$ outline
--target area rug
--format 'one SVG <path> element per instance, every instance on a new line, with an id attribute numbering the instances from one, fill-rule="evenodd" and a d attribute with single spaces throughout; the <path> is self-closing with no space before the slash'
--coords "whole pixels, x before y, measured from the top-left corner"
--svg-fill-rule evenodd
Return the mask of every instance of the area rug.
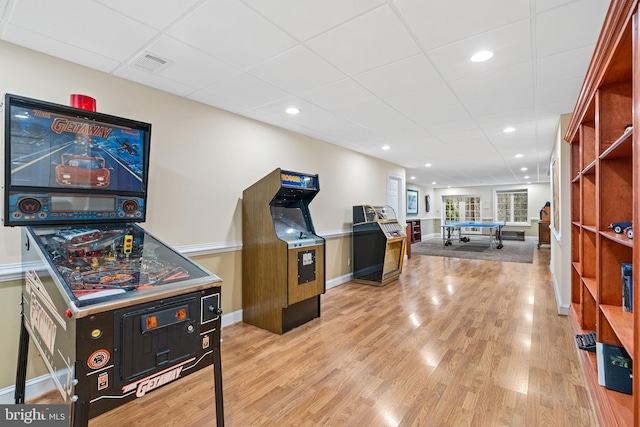
<path id="1" fill-rule="evenodd" d="M 422 242 L 412 244 L 411 249 L 412 256 L 417 255 L 436 256 L 500 261 L 502 262 L 533 263 L 533 256 L 535 245 L 535 241 L 515 241 L 507 240 L 503 241 L 504 248 L 500 249 L 489 249 L 487 237 L 475 238 L 471 237 L 471 241 L 464 243 L 455 242 L 450 246 L 444 246 L 442 239 L 436 238 L 429 239 Z"/>

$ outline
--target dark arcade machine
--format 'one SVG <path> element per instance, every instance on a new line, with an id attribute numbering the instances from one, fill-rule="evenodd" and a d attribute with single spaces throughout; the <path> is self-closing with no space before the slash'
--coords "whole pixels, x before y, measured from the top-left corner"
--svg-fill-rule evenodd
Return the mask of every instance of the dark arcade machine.
<path id="1" fill-rule="evenodd" d="M 90 419 L 213 364 L 217 426 L 224 426 L 220 346 L 221 308 L 221 279 L 189 260 L 142 229 L 137 223 L 145 221 L 150 134 L 151 125 L 144 123 L 22 97 L 5 95 L 5 181 L 4 226 L 23 226 L 22 255 L 23 265 L 22 316 L 15 394 L 15 403 L 24 403 L 29 340 L 33 341 L 65 403 L 71 404 L 71 426 L 87 426 Z"/>
<path id="2" fill-rule="evenodd" d="M 318 176 L 285 171 L 278 168 L 248 188 L 243 191 L 243 249 L 242 253 L 243 299 L 243 321 L 275 333 L 281 334 L 320 316 L 320 295 L 325 292 L 325 239 L 316 235 L 308 205 L 319 192 Z"/>
<path id="3" fill-rule="evenodd" d="M 355 282 L 377 286 L 383 286 L 397 279 L 401 275 L 406 247 L 406 237 L 405 228 L 398 222 L 394 210 L 389 206 L 353 205 L 353 281 Z"/>

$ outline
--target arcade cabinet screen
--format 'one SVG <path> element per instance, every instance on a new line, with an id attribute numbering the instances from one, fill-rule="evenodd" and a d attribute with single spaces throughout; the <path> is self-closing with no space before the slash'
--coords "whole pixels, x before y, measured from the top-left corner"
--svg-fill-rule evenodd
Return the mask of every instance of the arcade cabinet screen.
<path id="1" fill-rule="evenodd" d="M 113 209 L 113 204 L 117 203 L 117 196 L 146 198 L 149 148 L 151 125 L 145 123 L 7 94 L 5 98 L 5 225 L 17 225 L 21 223 L 20 218 L 8 216 L 10 205 L 16 204 L 27 195 L 38 203 L 47 204 L 47 208 L 55 209 L 59 204 L 69 202 L 71 211 L 80 209 L 84 206 L 93 211 Z"/>

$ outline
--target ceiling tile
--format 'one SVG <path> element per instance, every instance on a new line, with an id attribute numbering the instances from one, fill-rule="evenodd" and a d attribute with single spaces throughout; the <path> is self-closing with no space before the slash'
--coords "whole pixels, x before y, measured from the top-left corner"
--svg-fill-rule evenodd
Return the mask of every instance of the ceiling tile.
<path id="1" fill-rule="evenodd" d="M 82 0 L 58 0 L 54 2 L 45 0 L 16 1 L 11 18 L 11 24 L 27 30 L 31 31 L 43 37 L 49 38 L 90 52 L 100 52 L 101 56 L 120 61 L 125 60 L 145 45 L 150 39 L 156 35 L 156 31 L 132 19 L 96 3 Z M 93 19 L 84 26 L 78 26 L 78 16 L 93 17 L 99 17 L 99 19 Z M 57 55 L 57 52 L 48 51 L 49 54 Z M 38 9 L 38 13 L 32 12 Z"/>
<path id="2" fill-rule="evenodd" d="M 0 0 L 0 21 L 4 20 L 5 19 L 3 15 L 6 13 L 7 13 L 7 19 L 8 17 L 8 11 L 5 11 L 5 9 L 8 3 L 8 0 Z"/>
<path id="3" fill-rule="evenodd" d="M 537 105 L 542 105 L 553 104 L 565 101 L 575 101 L 575 95 L 580 90 L 583 80 L 584 79 L 575 79 L 556 82 L 546 85 L 539 85 L 536 92 Z"/>
<path id="4" fill-rule="evenodd" d="M 535 4 L 536 8 L 536 12 L 539 13 L 545 11 L 545 10 L 554 8 L 565 4 L 566 3 L 573 1 L 571 0 L 536 0 Z"/>
<path id="5" fill-rule="evenodd" d="M 418 124 L 426 129 L 430 130 L 444 124 L 446 126 L 450 126 L 451 123 L 461 120 L 469 120 L 470 117 L 465 108 L 460 103 L 440 107 L 408 114 L 409 117 Z"/>
<path id="6" fill-rule="evenodd" d="M 298 96 L 308 101 L 323 108 L 341 113 L 346 112 L 360 105 L 375 101 L 376 96 L 351 79 L 342 79 L 342 80 L 302 93 Z"/>
<path id="7" fill-rule="evenodd" d="M 168 79 L 196 88 L 202 88 L 222 80 L 231 76 L 239 70 L 202 52 L 169 37 L 165 36 L 161 36 L 160 38 L 148 46 L 145 50 L 148 53 L 166 60 L 171 61 L 169 65 L 160 69 L 158 74 Z"/>
<path id="8" fill-rule="evenodd" d="M 85 50 L 41 35 L 12 25 L 7 25 L 3 34 L 3 40 L 37 51 L 56 56 L 56 57 L 107 73 L 111 72 L 119 63 L 118 61 L 102 56 L 91 51 Z"/>
<path id="9" fill-rule="evenodd" d="M 450 81 L 452 89 L 461 100 L 466 101 L 491 97 L 533 86 L 533 77 L 530 63 L 521 63 L 516 65 L 502 68 L 488 72 L 474 75 L 460 79 Z"/>
<path id="10" fill-rule="evenodd" d="M 153 28 L 160 30 L 165 28 L 174 22 L 175 18 L 184 14 L 191 8 L 199 2 L 199 0 L 182 0 L 178 1 L 156 0 L 138 0 L 134 1 L 128 0 L 93 0 L 109 8 L 131 17 Z"/>
<path id="11" fill-rule="evenodd" d="M 298 40 L 302 41 L 324 32 L 344 22 L 360 15 L 384 3 L 384 0 L 360 0 L 356 1 L 334 0 L 324 0 L 320 2 L 312 0 L 244 0 L 248 5 Z"/>
<path id="12" fill-rule="evenodd" d="M 240 114 L 242 112 L 248 108 L 243 105 L 237 103 L 220 97 L 203 91 L 198 91 L 186 96 L 190 99 L 197 101 L 206 105 L 212 106 L 223 110 Z"/>
<path id="13" fill-rule="evenodd" d="M 297 93 L 319 87 L 340 79 L 344 78 L 344 74 L 305 47 L 303 46 L 297 46 L 290 50 L 264 62 L 248 70 L 248 72 L 266 81 L 291 93 Z"/>
<path id="14" fill-rule="evenodd" d="M 583 80 L 589 65 L 595 47 L 591 45 L 552 55 L 538 58 L 537 63 L 537 84 L 544 85 L 577 78 Z"/>
<path id="15" fill-rule="evenodd" d="M 457 104 L 457 98 L 445 84 L 440 84 L 434 86 L 426 87 L 387 98 L 387 102 L 399 111 L 405 114 L 413 113 L 419 111 L 427 110 L 443 106 Z"/>
<path id="16" fill-rule="evenodd" d="M 344 72 L 352 74 L 363 72 L 398 60 L 419 53 L 419 48 L 403 27 L 389 7 L 384 6 L 308 41 L 306 45 Z"/>
<path id="17" fill-rule="evenodd" d="M 529 0 L 497 0 L 471 1 L 465 2 L 463 6 L 457 1 L 448 1 L 433 2 L 421 0 L 397 0 L 393 3 L 420 42 L 423 48 L 428 50 L 471 37 L 477 34 L 497 28 L 529 17 Z M 460 10 L 464 7 L 464 13 Z"/>
<path id="18" fill-rule="evenodd" d="M 536 121 L 531 118 L 535 116 L 535 108 L 534 108 L 532 91 L 527 91 L 531 99 L 530 104 L 524 108 L 515 108 L 495 113 L 491 113 L 483 115 L 474 114 L 474 118 L 479 125 L 484 128 L 489 127 L 499 127 L 501 130 L 509 126 L 513 126 L 517 128 L 519 123 L 534 122 Z"/>
<path id="19" fill-rule="evenodd" d="M 417 89 L 442 83 L 443 80 L 424 54 L 421 53 L 416 55 L 396 61 L 369 71 L 355 75 L 353 78 L 374 93 L 381 97 L 393 96 L 411 91 Z"/>
<path id="20" fill-rule="evenodd" d="M 485 97 L 464 102 L 464 105 L 471 115 L 481 118 L 487 116 L 505 116 L 504 124 L 508 124 L 508 117 L 515 111 L 519 111 L 523 114 L 528 114 L 530 119 L 532 117 L 535 105 L 534 96 L 534 90 L 532 86 L 528 88 L 499 94 L 499 95 Z"/>
<path id="21" fill-rule="evenodd" d="M 125 79 L 133 81 L 170 93 L 180 96 L 186 96 L 195 91 L 195 88 L 176 82 L 170 80 L 158 75 L 134 66 L 126 66 L 119 69 L 114 74 Z"/>
<path id="22" fill-rule="evenodd" d="M 536 54 L 538 58 L 568 51 L 572 49 L 595 45 L 609 2 L 598 0 L 583 0 L 578 2 L 569 3 L 564 6 L 539 14 L 537 18 L 537 27 L 536 38 L 537 50 Z M 542 31 L 546 28 L 553 28 L 555 31 Z"/>
<path id="23" fill-rule="evenodd" d="M 476 74 L 492 72 L 498 69 L 518 64 L 531 62 L 531 48 L 530 25 L 529 20 L 522 20 L 515 23 L 501 27 L 497 29 L 439 48 L 428 51 L 428 56 L 434 66 L 443 77 L 448 80 L 454 80 Z M 479 50 L 489 50 L 494 52 L 494 56 L 485 62 L 475 63 L 469 59 Z"/>
<path id="24" fill-rule="evenodd" d="M 313 129 L 320 132 L 328 132 L 337 129 L 343 129 L 351 126 L 354 124 L 336 115 L 294 96 L 290 96 L 275 101 L 266 105 L 261 106 L 259 110 L 274 116 L 281 116 L 283 125 L 288 122 Z M 289 105 L 295 105 L 301 110 L 300 114 L 293 116 L 287 115 L 284 111 Z"/>
<path id="25" fill-rule="evenodd" d="M 204 92 L 226 99 L 231 100 L 248 108 L 252 108 L 261 105 L 273 102 L 274 100 L 287 97 L 288 93 L 264 81 L 246 73 L 238 73 L 230 78 L 221 82 L 205 88 Z"/>
<path id="26" fill-rule="evenodd" d="M 242 3 L 233 0 L 205 1 L 166 33 L 177 39 L 212 55 L 217 58 L 239 67 L 248 67 L 253 66 L 267 59 L 296 45 L 296 41 L 288 35 Z"/>

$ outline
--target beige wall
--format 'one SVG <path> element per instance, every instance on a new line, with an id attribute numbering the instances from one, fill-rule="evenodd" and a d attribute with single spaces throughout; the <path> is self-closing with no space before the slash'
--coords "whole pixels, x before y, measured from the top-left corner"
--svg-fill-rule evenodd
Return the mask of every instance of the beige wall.
<path id="1" fill-rule="evenodd" d="M 68 105 L 70 93 L 80 93 L 96 98 L 99 112 L 152 123 L 148 219 L 143 227 L 164 242 L 189 254 L 188 248 L 199 248 L 192 258 L 224 279 L 222 307 L 227 314 L 241 309 L 241 196 L 244 189 L 278 167 L 299 172 L 319 174 L 321 191 L 310 206 L 316 232 L 327 236 L 326 275 L 328 282 L 351 273 L 347 262 L 351 252 L 350 238 L 352 206 L 362 204 L 386 204 L 387 175 L 405 176 L 404 168 L 301 135 L 271 126 L 29 50 L 0 41 L 0 94 L 10 93 Z M 18 341 L 19 299 L 19 282 L 0 282 L 0 309 L 2 320 L 0 339 L 5 344 L 0 352 L 0 388 L 13 385 Z M 20 264 L 20 229 L 0 227 L 0 274 Z"/>
<path id="2" fill-rule="evenodd" d="M 560 179 L 559 200 L 560 223 L 556 232 L 552 222 L 551 233 L 551 254 L 550 267 L 553 279 L 558 313 L 568 315 L 570 310 L 571 300 L 571 271 L 572 267 L 571 260 L 571 204 L 570 187 L 572 178 L 570 164 L 570 155 L 571 149 L 569 144 L 563 140 L 572 114 L 566 114 L 561 116 L 555 144 L 550 162 L 558 158 Z M 550 218 L 554 221 L 553 213 Z"/>

